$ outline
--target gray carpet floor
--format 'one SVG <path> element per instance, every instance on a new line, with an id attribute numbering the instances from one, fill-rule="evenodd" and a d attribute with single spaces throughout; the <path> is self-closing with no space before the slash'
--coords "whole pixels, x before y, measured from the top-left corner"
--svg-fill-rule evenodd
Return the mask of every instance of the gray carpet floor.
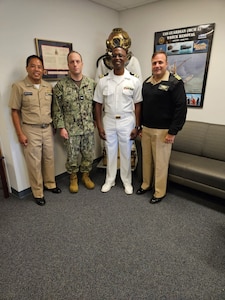
<path id="1" fill-rule="evenodd" d="M 149 204 L 151 191 L 141 196 L 125 194 L 119 177 L 115 186 L 106 194 L 101 193 L 100 189 L 105 177 L 105 170 L 94 167 L 92 177 L 96 184 L 95 190 L 89 191 L 80 182 L 78 194 L 70 194 L 68 190 L 69 179 L 67 175 L 57 180 L 63 192 L 57 195 L 45 191 L 46 204 L 43 208 L 35 204 L 31 195 L 21 200 L 12 195 L 8 199 L 4 199 L 2 189 L 0 193 L 0 300 L 77 300 L 155 300 L 206 300 L 211 299 L 220 300 L 225 299 L 225 201 L 173 184 L 169 183 L 167 196 L 161 203 L 153 205 Z M 133 182 L 135 191 L 140 184 L 134 174 Z"/>

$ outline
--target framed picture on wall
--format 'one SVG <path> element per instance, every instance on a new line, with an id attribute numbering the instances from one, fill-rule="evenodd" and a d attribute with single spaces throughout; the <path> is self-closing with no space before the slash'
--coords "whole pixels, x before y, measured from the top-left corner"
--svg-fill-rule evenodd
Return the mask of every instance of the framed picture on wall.
<path id="1" fill-rule="evenodd" d="M 189 27 L 167 30 L 155 33 L 154 47 L 154 51 L 158 50 L 162 50 L 166 52 L 168 59 L 168 70 L 173 73 L 177 73 L 182 79 L 184 83 L 186 93 L 187 105 L 189 107 L 198 108 L 202 108 L 203 104 L 210 58 L 212 44 L 215 27 L 215 23 L 208 23 L 210 24 L 197 25 Z"/>
<path id="2" fill-rule="evenodd" d="M 39 56 L 43 59 L 43 62 L 45 71 L 43 77 L 43 79 L 50 80 L 57 80 L 67 75 L 68 75 L 67 55 L 72 49 L 72 44 L 73 43 L 56 41 L 46 40 L 35 38 L 35 42 L 37 54 Z"/>

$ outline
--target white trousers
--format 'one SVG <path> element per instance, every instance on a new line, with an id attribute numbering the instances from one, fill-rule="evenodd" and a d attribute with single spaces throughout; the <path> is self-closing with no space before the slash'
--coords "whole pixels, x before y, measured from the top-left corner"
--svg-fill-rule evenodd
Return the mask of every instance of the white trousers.
<path id="1" fill-rule="evenodd" d="M 104 128 L 106 135 L 106 141 L 105 143 L 107 155 L 107 165 L 106 182 L 112 185 L 115 181 L 117 172 L 117 167 L 118 147 L 119 145 L 120 157 L 120 176 L 122 181 L 124 185 L 131 184 L 132 179 L 131 172 L 131 149 L 133 141 L 129 139 L 132 130 L 135 126 L 135 118 L 133 113 L 132 113 L 122 115 L 120 119 L 116 119 L 116 118 L 107 114 L 103 118 L 103 122 Z"/>

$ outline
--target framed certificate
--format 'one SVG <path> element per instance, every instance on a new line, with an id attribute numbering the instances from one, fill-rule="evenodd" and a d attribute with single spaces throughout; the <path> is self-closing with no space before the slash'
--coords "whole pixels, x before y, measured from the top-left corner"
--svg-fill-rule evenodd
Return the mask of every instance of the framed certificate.
<path id="1" fill-rule="evenodd" d="M 41 57 L 43 60 L 44 67 L 45 71 L 43 77 L 43 79 L 50 80 L 57 80 L 67 75 L 68 75 L 68 70 L 67 57 L 68 53 L 72 50 L 72 43 L 46 40 L 35 38 L 35 40 L 37 55 Z"/>

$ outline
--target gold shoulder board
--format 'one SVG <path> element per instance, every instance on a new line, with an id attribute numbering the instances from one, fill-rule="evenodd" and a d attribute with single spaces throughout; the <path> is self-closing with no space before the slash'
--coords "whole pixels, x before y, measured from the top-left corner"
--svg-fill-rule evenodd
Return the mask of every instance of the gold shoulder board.
<path id="1" fill-rule="evenodd" d="M 108 73 L 104 74 L 103 74 L 99 76 L 100 79 L 108 75 Z"/>
<path id="2" fill-rule="evenodd" d="M 176 79 L 181 80 L 182 78 L 176 73 L 175 72 L 174 76 Z"/>
<path id="3" fill-rule="evenodd" d="M 130 72 L 131 75 L 136 77 L 139 78 L 138 74 L 133 74 L 135 73 Z"/>

